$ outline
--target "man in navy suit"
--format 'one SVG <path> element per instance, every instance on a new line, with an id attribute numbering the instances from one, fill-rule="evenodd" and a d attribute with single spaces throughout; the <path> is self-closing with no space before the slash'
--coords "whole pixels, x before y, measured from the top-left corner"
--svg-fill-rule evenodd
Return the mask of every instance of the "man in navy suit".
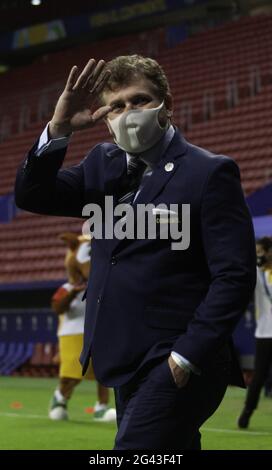
<path id="1" fill-rule="evenodd" d="M 167 78 L 156 61 L 135 55 L 118 57 L 107 64 L 91 59 L 80 74 L 76 65 L 72 68 L 64 91 L 59 99 L 52 119 L 18 171 L 16 186 L 16 205 L 26 210 L 43 214 L 81 217 L 85 204 L 96 204 L 106 213 L 105 197 L 112 197 L 114 207 L 123 202 L 135 209 L 141 205 L 176 205 L 179 223 L 189 223 L 180 219 L 181 209 L 185 203 L 190 209 L 190 240 L 185 249 L 173 249 L 172 238 L 160 238 L 161 217 L 156 216 L 156 237 L 128 238 L 96 237 L 92 243 L 92 268 L 87 295 L 84 345 L 81 361 L 85 372 L 91 355 L 97 380 L 107 386 L 114 387 L 117 411 L 118 429 L 114 449 L 170 449 L 174 450 L 201 449 L 199 427 L 215 412 L 223 397 L 228 383 L 244 386 L 230 340 L 232 331 L 245 310 L 255 286 L 255 245 L 251 219 L 242 193 L 238 166 L 228 157 L 214 155 L 187 142 L 171 122 L 172 100 Z M 79 130 L 93 127 L 99 119 L 104 119 L 116 144 L 106 143 L 95 146 L 80 164 L 61 170 L 70 134 Z M 102 106 L 93 113 L 91 109 L 98 97 Z M 107 213 L 106 222 L 118 220 Z"/>

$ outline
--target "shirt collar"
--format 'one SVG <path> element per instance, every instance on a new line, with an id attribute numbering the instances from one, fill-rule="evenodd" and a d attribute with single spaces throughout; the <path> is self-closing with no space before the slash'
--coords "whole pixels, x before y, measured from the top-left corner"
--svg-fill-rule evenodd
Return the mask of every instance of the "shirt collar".
<path id="1" fill-rule="evenodd" d="M 163 136 L 154 146 L 142 153 L 139 157 L 152 171 L 156 165 L 161 159 L 165 152 L 173 137 L 175 133 L 175 129 L 171 124 Z M 126 154 L 127 164 L 130 158 L 133 156 L 127 153 Z"/>

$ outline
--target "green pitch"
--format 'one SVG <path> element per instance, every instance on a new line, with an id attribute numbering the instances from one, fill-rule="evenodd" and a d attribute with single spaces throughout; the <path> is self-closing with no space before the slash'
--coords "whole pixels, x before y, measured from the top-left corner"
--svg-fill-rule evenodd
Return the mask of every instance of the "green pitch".
<path id="1" fill-rule="evenodd" d="M 93 406 L 96 400 L 96 385 L 92 382 L 84 382 L 80 384 L 69 404 L 69 422 L 51 422 L 47 416 L 48 404 L 57 382 L 55 379 L 17 378 L 8 378 L 0 377 L 0 450 L 29 450 L 36 449 L 51 450 L 56 449 L 65 450 L 72 449 L 76 450 L 81 449 L 91 450 L 112 449 L 116 428 L 114 424 L 92 422 L 92 415 L 86 412 L 87 408 Z M 253 416 L 249 430 L 237 430 L 236 421 L 244 400 L 245 391 L 235 388 L 230 388 L 221 406 L 217 412 L 202 428 L 202 443 L 203 449 L 234 450 L 238 449 L 247 450 L 272 450 L 272 398 L 262 398 L 258 409 Z M 111 406 L 114 406 L 113 392 L 111 392 Z"/>

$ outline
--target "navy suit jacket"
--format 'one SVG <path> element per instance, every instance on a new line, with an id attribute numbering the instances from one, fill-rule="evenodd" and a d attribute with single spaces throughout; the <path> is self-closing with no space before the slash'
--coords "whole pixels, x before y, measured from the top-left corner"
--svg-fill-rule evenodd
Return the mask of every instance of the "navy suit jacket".
<path id="1" fill-rule="evenodd" d="M 96 378 L 106 386 L 118 386 L 127 382 L 146 364 L 175 350 L 203 371 L 219 361 L 233 330 L 246 308 L 254 289 L 256 272 L 255 243 L 251 219 L 241 188 L 238 165 L 228 157 L 214 155 L 185 141 L 177 129 L 165 154 L 146 182 L 135 203 L 191 204 L 191 239 L 189 249 L 182 251 L 171 250 L 171 240 L 148 239 L 140 240 L 112 240 L 96 239 L 92 240 L 92 268 L 88 284 L 84 342 L 81 360 L 85 372 L 91 355 Z M 82 207 L 88 203 L 97 203 L 103 208 L 105 195 L 114 195 L 121 177 L 126 170 L 125 153 L 113 144 L 104 143 L 96 146 L 79 165 L 66 169 L 61 169 L 66 150 L 61 150 L 39 157 L 34 156 L 35 145 L 18 171 L 16 183 L 16 203 L 22 209 L 43 214 L 82 217 Z M 231 383 L 242 384 L 241 377 L 236 369 Z M 174 163 L 172 171 L 165 171 L 166 162 Z"/>

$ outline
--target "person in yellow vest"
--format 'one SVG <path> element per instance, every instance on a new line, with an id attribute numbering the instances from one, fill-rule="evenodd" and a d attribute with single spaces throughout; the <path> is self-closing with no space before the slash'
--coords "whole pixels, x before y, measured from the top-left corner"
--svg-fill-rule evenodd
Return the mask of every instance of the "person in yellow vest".
<path id="1" fill-rule="evenodd" d="M 238 428 L 247 428 L 251 417 L 258 404 L 261 391 L 272 363 L 272 238 L 268 237 L 263 237 L 257 241 L 256 247 L 257 257 L 257 281 L 255 293 L 255 298 L 256 328 L 255 333 L 256 343 L 255 364 L 253 377 L 248 389 L 245 404 L 241 414 L 238 420 Z"/>
<path id="2" fill-rule="evenodd" d="M 60 364 L 60 369 L 59 373 L 60 379 L 57 389 L 54 392 L 50 405 L 49 414 L 49 418 L 53 420 L 64 420 L 68 418 L 67 404 L 73 393 L 75 388 L 82 380 L 82 371 L 79 359 L 83 344 L 83 335 L 86 301 L 82 299 L 90 269 L 90 240 L 76 234 L 67 232 L 60 236 L 61 240 L 67 245 L 67 250 L 65 258 L 65 264 L 69 280 L 57 289 L 52 298 L 52 308 L 59 316 L 59 325 L 58 329 Z M 108 422 L 115 421 L 116 417 L 115 409 L 108 406 L 109 402 L 109 389 L 98 383 L 97 388 L 98 399 L 94 407 L 94 421 Z M 92 367 L 90 363 L 87 373 L 84 378 L 92 380 L 95 379 Z"/>

